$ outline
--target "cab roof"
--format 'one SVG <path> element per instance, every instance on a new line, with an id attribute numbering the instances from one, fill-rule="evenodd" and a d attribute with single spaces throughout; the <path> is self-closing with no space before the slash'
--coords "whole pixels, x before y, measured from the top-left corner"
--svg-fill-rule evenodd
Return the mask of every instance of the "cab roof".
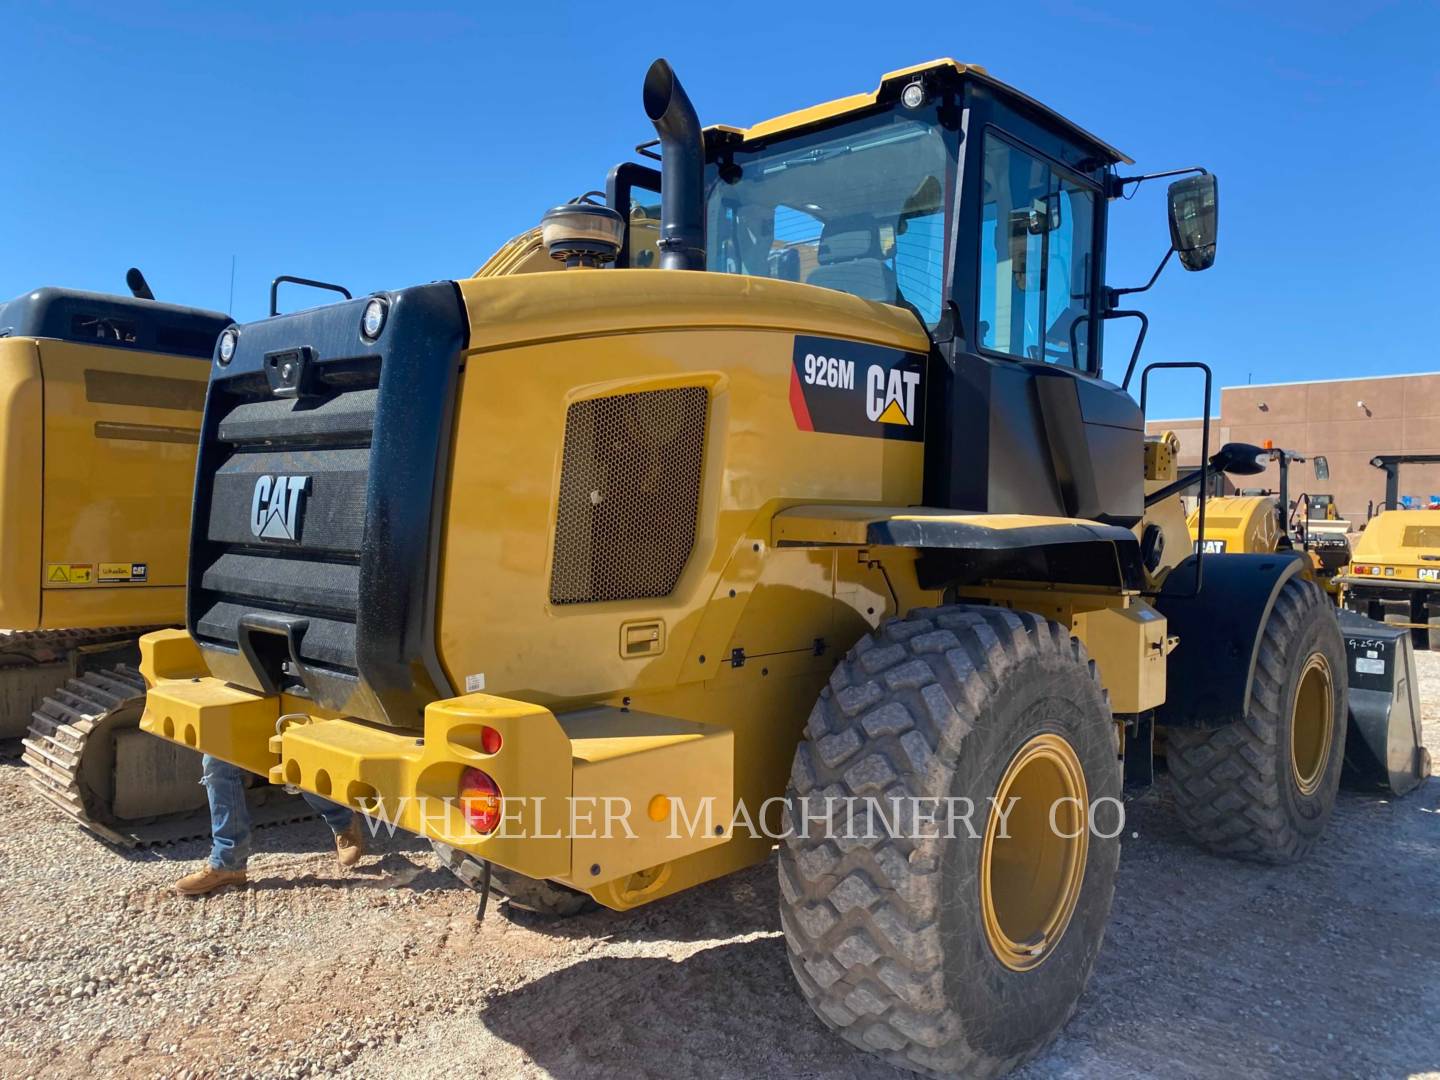
<path id="1" fill-rule="evenodd" d="M 947 76 L 967 78 L 984 84 L 1014 108 L 1035 114 L 1061 131 L 1067 138 L 1097 152 L 1111 164 L 1134 164 L 1130 157 L 1022 92 L 992 77 L 982 65 L 961 63 L 949 57 L 926 62 L 886 73 L 874 91 L 851 95 L 781 115 L 746 128 L 718 124 L 706 130 L 726 133 L 747 142 L 827 121 L 873 106 L 893 83 L 931 72 Z"/>

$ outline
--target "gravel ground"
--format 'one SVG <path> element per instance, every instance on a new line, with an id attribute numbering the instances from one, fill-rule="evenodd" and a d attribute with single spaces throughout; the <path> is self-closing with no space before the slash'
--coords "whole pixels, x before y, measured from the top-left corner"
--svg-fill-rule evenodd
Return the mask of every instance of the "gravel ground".
<path id="1" fill-rule="evenodd" d="M 848 1048 L 813 1018 L 791 985 L 776 914 L 777 888 L 773 863 L 623 916 L 602 912 L 555 925 L 500 907 L 477 926 L 474 895 L 455 885 L 422 844 L 396 836 L 349 873 L 337 869 L 318 821 L 259 832 L 249 889 L 191 901 L 172 894 L 171 883 L 205 855 L 198 843 L 153 853 L 118 853 L 76 832 L 31 793 L 17 764 L 0 765 L 0 1076 L 119 1076 L 588 1077 L 903 1076 Z M 1440 780 L 1399 801 L 1342 791 L 1329 834 L 1298 868 L 1260 868 L 1209 857 L 1186 842 L 1161 789 L 1132 805 L 1113 918 L 1094 978 L 1073 1021 L 1056 1044 L 1017 1076 L 1440 1076 Z M 1428 746 L 1440 761 L 1440 653 L 1420 656 Z"/>

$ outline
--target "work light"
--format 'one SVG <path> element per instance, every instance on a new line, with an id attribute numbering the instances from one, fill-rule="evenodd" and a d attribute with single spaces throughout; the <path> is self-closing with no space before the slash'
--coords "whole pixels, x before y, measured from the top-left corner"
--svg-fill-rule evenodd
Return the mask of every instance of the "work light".
<path id="1" fill-rule="evenodd" d="M 388 312 L 388 307 L 383 299 L 375 297 L 368 302 L 364 309 L 362 319 L 362 335 L 368 340 L 376 340 L 383 329 Z"/>

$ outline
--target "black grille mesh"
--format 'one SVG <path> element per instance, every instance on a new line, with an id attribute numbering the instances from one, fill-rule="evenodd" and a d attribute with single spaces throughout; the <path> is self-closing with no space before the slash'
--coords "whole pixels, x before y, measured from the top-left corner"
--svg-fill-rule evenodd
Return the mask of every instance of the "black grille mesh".
<path id="1" fill-rule="evenodd" d="M 557 605 L 666 596 L 673 591 L 693 548 L 696 534 L 709 393 L 704 387 L 684 387 L 591 399 L 573 403 L 567 412 L 549 599 Z"/>

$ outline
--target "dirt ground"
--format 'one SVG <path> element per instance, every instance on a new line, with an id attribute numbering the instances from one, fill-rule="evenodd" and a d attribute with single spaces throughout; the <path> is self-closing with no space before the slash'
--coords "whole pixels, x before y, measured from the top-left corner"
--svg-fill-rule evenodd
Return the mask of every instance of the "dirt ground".
<path id="1" fill-rule="evenodd" d="M 319 821 L 260 832 L 248 890 L 192 901 L 172 894 L 171 882 L 205 855 L 199 843 L 150 853 L 119 853 L 76 832 L 30 792 L 18 763 L 5 763 L 0 778 L 0 1075 L 110 1076 L 597 1077 L 901 1077 L 840 1042 L 813 1017 L 792 987 L 776 913 L 777 887 L 773 863 L 627 915 L 600 912 L 556 925 L 501 908 L 476 924 L 475 898 L 441 869 L 425 845 L 396 837 L 351 872 L 338 871 Z M 1301 866 L 1277 870 L 1234 863 L 1202 854 L 1183 837 L 1162 788 L 1131 805 L 1114 913 L 1094 977 L 1074 1019 L 1053 1048 L 1018 1075 L 1028 1077 L 1440 1076 L 1440 780 L 1399 801 L 1343 791 L 1327 838 Z M 1429 747 L 1440 761 L 1440 653 L 1421 658 Z"/>

